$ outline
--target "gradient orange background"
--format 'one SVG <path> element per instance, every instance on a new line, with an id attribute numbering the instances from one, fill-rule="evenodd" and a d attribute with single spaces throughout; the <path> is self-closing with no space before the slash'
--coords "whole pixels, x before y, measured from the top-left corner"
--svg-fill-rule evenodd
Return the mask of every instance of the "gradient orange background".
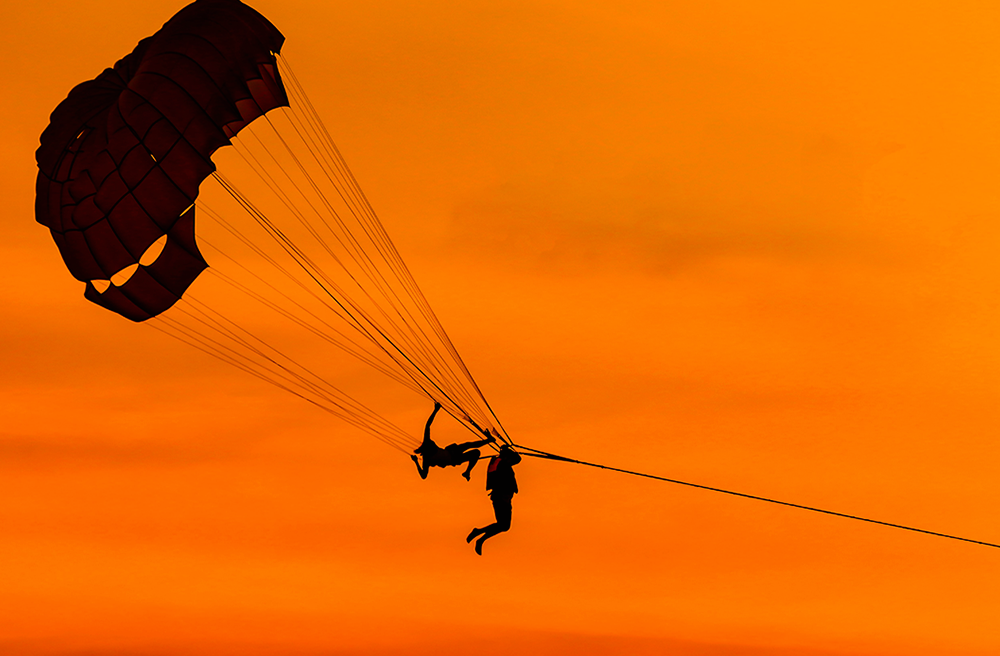
<path id="1" fill-rule="evenodd" d="M 424 290 L 509 431 L 524 444 L 599 462 L 997 542 L 1000 249 L 1000 8 L 981 2 L 524 2 L 259 2 L 251 3 L 285 32 L 287 54 Z M 183 5 L 177 1 L 6 3 L 2 37 L 0 191 L 5 207 L 0 256 L 0 653 L 15 655 L 613 654 L 896 655 L 1000 653 L 1000 551 L 762 504 L 571 465 L 528 460 L 520 467 L 513 528 L 476 556 L 462 537 L 492 517 L 480 470 L 468 485 L 451 469 L 419 481 L 409 460 L 283 392 L 86 302 L 33 213 L 34 150 L 49 113 L 74 85 L 108 67 Z M 368 378 L 339 383 L 418 435 L 429 404 Z M 436 427 L 442 444 L 466 435 L 446 418 Z"/>

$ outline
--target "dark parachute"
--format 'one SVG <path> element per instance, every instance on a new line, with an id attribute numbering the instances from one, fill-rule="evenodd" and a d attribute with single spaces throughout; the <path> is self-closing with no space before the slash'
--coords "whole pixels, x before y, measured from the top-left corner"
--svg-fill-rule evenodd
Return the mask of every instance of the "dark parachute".
<path id="1" fill-rule="evenodd" d="M 85 297 L 103 307 L 162 332 L 299 397 L 407 453 L 418 441 L 332 383 L 313 363 L 327 367 L 342 354 L 362 362 L 417 393 L 437 401 L 478 436 L 487 430 L 506 440 L 493 412 L 376 214 L 286 58 L 280 52 L 285 38 L 267 19 L 237 0 L 197 0 L 183 9 L 112 68 L 73 89 L 53 113 L 38 150 L 36 221 L 48 227 L 71 274 L 86 284 Z M 299 332 L 290 341 L 272 344 L 270 326 L 276 320 Z M 211 155 L 225 144 L 233 147 L 218 157 L 225 172 L 217 171 Z M 200 252 L 210 248 L 211 270 Z M 197 243 L 193 214 L 199 213 Z"/>
<path id="2" fill-rule="evenodd" d="M 36 155 L 38 165 L 36 219 L 49 229 L 71 274 L 86 284 L 85 298 L 135 321 L 142 321 L 168 310 L 207 266 L 194 240 L 194 204 L 201 182 L 216 169 L 209 157 L 249 123 L 269 110 L 289 104 L 274 58 L 285 38 L 267 19 L 237 0 L 198 0 L 179 11 L 156 34 L 139 42 L 134 51 L 95 78 L 75 87 L 53 113 Z"/>

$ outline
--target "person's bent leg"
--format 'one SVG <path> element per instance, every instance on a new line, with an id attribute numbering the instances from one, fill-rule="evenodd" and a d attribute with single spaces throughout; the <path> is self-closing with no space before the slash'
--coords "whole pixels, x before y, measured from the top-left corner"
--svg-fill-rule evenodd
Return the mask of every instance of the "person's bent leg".
<path id="1" fill-rule="evenodd" d="M 463 443 L 456 445 L 461 451 L 466 451 L 472 449 L 476 449 L 480 447 L 484 446 L 489 443 L 487 440 L 481 440 L 477 441 L 474 441 Z"/>
<path id="2" fill-rule="evenodd" d="M 488 539 L 500 533 L 508 531 L 511 527 L 512 515 L 512 505 L 510 499 L 494 499 L 493 502 L 496 519 L 496 522 L 482 529 L 481 536 L 477 541 L 475 547 L 477 554 L 482 555 L 482 551 L 483 543 Z M 470 535 L 469 541 L 474 536 Z"/>
<path id="3" fill-rule="evenodd" d="M 475 545 L 475 550 L 478 555 L 482 555 L 483 543 L 488 539 L 501 532 L 502 532 L 497 523 L 494 523 L 481 530 L 480 536 Z"/>
<path id="4" fill-rule="evenodd" d="M 462 476 L 467 480 L 471 480 L 471 473 L 480 458 L 481 454 L 477 448 L 464 452 L 463 457 L 468 463 L 466 470 L 463 472 Z"/>

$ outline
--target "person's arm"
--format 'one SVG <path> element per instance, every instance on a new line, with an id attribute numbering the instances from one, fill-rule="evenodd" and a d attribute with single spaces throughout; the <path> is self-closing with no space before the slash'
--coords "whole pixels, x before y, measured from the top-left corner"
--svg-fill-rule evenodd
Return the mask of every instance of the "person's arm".
<path id="1" fill-rule="evenodd" d="M 431 441 L 430 434 L 431 425 L 436 415 L 441 408 L 441 404 L 435 401 L 435 405 L 433 410 L 427 421 L 425 428 L 424 435 L 424 442 L 427 442 Z"/>

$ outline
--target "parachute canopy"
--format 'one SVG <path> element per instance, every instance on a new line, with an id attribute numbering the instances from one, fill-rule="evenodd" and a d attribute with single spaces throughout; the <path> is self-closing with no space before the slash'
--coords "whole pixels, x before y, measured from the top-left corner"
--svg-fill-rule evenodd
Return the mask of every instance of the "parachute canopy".
<path id="1" fill-rule="evenodd" d="M 184 8 L 112 68 L 73 89 L 53 113 L 38 150 L 37 221 L 48 227 L 70 272 L 86 284 L 86 299 L 166 334 L 314 404 L 406 453 L 418 440 L 336 386 L 324 372 L 333 370 L 346 379 L 357 360 L 421 395 L 437 401 L 472 432 L 509 439 L 373 209 L 281 49 L 285 38 L 268 20 L 237 0 L 198 0 Z M 200 251 L 210 252 L 211 269 Z"/>
<path id="2" fill-rule="evenodd" d="M 215 170 L 210 156 L 258 116 L 289 103 L 274 60 L 285 38 L 266 18 L 237 0 L 198 0 L 179 11 L 155 34 L 139 42 L 134 51 L 95 78 L 75 87 L 53 113 L 36 154 L 38 166 L 36 220 L 49 228 L 69 271 L 86 285 L 85 298 L 135 321 L 143 321 L 170 308 L 207 265 L 194 240 L 194 204 L 201 182 Z"/>

